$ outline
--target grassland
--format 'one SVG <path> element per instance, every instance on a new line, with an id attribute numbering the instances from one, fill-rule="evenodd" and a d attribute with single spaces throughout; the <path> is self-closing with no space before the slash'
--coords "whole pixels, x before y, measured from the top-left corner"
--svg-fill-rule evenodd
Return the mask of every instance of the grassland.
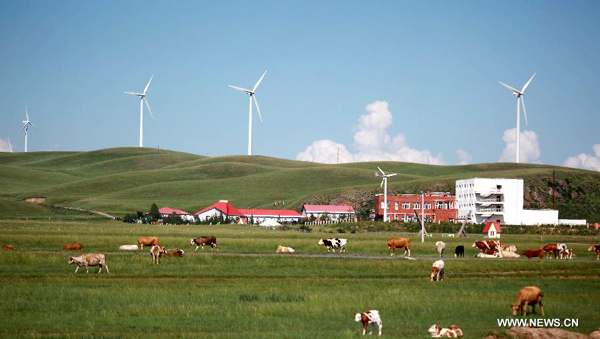
<path id="1" fill-rule="evenodd" d="M 333 236 L 329 233 L 266 230 L 245 226 L 171 226 L 135 225 L 99 220 L 78 220 L 84 216 L 56 215 L 49 220 L 42 218 L 26 220 L 0 219 L 0 237 L 2 244 L 16 244 L 16 251 L 0 251 L 0 337 L 107 338 L 309 338 L 360 338 L 360 325 L 353 322 L 354 312 L 377 309 L 382 313 L 384 337 L 427 338 L 426 330 L 433 323 L 462 326 L 467 338 L 480 338 L 497 329 L 496 318 L 510 318 L 509 304 L 515 301 L 519 287 L 538 284 L 544 292 L 546 318 L 579 318 L 579 332 L 588 333 L 597 328 L 600 317 L 600 264 L 586 249 L 589 244 L 600 242 L 599 237 L 557 236 L 508 236 L 503 240 L 523 248 L 534 248 L 548 242 L 565 242 L 576 251 L 575 261 L 476 260 L 470 244 L 477 238 L 444 238 L 450 250 L 459 243 L 467 246 L 466 258 L 456 260 L 446 253 L 446 281 L 432 284 L 428 279 L 431 263 L 436 255 L 433 243 L 443 238 L 428 238 L 424 245 L 413 236 L 413 256 L 420 260 L 390 259 L 385 244 L 388 233 L 343 234 L 349 240 L 348 253 L 311 257 L 304 254 L 324 254 L 325 250 L 315 244 L 319 238 Z M 84 243 L 85 252 L 104 252 L 112 274 L 73 274 L 75 267 L 67 265 L 67 257 L 77 253 L 62 251 L 62 245 L 72 242 Z M 187 251 L 183 258 L 163 258 L 160 266 L 153 266 L 148 252 L 124 253 L 117 250 L 119 245 L 136 243 L 137 236 L 157 235 L 168 248 L 180 247 Z M 195 252 L 187 245 L 190 238 L 200 235 L 217 235 L 221 249 L 219 253 Z M 299 255 L 274 255 L 278 244 L 294 247 Z"/>
<path id="2" fill-rule="evenodd" d="M 360 210 L 372 208 L 374 194 L 379 192 L 379 180 L 373 176 L 377 166 L 400 174 L 389 179 L 389 194 L 425 191 L 454 191 L 454 180 L 473 177 L 504 177 L 525 179 L 525 202 L 527 207 L 540 208 L 551 206 L 550 187 L 552 172 L 556 170 L 557 207 L 562 218 L 585 218 L 591 221 L 600 221 L 600 173 L 545 165 L 496 163 L 461 166 L 439 166 L 394 162 L 360 163 L 328 165 L 257 156 L 230 156 L 210 158 L 184 153 L 146 148 L 116 148 L 89 152 L 0 153 L 0 215 L 19 218 L 44 214 L 41 210 L 34 211 L 26 206 L 13 203 L 32 196 L 46 196 L 48 204 L 98 210 L 118 215 L 138 211 L 147 211 L 152 203 L 188 210 L 193 213 L 221 199 L 227 199 L 238 208 L 269 208 L 276 201 L 286 201 L 286 208 L 298 208 L 301 203 L 351 203 Z M 1 212 L 10 204 L 11 213 Z"/>

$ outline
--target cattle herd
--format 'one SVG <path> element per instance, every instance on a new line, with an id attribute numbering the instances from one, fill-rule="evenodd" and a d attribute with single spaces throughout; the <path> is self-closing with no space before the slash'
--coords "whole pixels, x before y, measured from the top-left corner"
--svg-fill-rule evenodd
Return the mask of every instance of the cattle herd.
<path id="1" fill-rule="evenodd" d="M 149 247 L 153 264 L 159 264 L 161 256 L 181 257 L 186 253 L 181 249 L 167 249 L 159 244 L 159 237 L 138 237 L 138 245 L 121 245 L 118 250 L 132 251 L 143 250 L 144 246 Z M 511 305 L 513 317 L 521 314 L 526 317 L 528 306 L 533 306 L 531 311 L 535 313 L 535 307 L 538 303 L 543 317 L 544 311 L 542 300 L 543 294 L 540 288 L 536 286 L 526 286 L 519 291 L 516 304 Z M 471 246 L 480 250 L 476 257 L 483 258 L 516 258 L 520 257 L 515 246 L 496 241 L 475 241 Z M 542 262 L 546 258 L 573 259 L 573 249 L 568 248 L 564 243 L 552 243 L 536 249 L 524 250 L 520 253 L 530 259 L 538 256 Z M 99 266 L 98 275 L 104 267 L 110 273 L 104 253 L 85 253 L 81 255 L 69 257 L 68 265 L 76 264 L 76 274 L 80 267 L 85 267 L 87 273 L 89 273 L 88 267 Z M 382 332 L 382 321 L 378 310 L 370 310 L 363 313 L 355 313 L 355 321 L 362 323 L 364 336 L 370 325 L 377 326 L 380 336 Z M 327 248 L 327 252 L 345 253 L 348 242 L 345 238 L 330 238 L 328 239 L 320 239 L 316 244 Z M 395 255 L 396 248 L 405 248 L 404 256 L 410 259 L 411 249 L 411 238 L 396 237 L 388 239 L 387 244 L 391 256 Z M 428 330 L 432 337 L 462 337 L 462 330 L 458 327 L 453 325 L 447 328 L 443 328 L 434 323 Z M 195 246 L 195 251 L 206 246 L 210 246 L 212 251 L 218 248 L 216 236 L 201 236 L 189 240 L 189 246 Z M 433 263 L 429 281 L 443 281 L 445 272 L 445 262 L 440 259 Z M 442 257 L 447 244 L 441 241 L 436 241 L 435 247 L 439 257 Z M 63 250 L 83 250 L 83 245 L 78 243 L 63 245 Z M 295 253 L 294 248 L 279 245 L 275 253 Z M 457 245 L 454 254 L 455 258 L 464 257 L 465 250 L 463 245 Z M 588 248 L 600 261 L 600 245 L 592 245 Z M 14 250 L 16 245 L 4 245 L 3 250 Z"/>

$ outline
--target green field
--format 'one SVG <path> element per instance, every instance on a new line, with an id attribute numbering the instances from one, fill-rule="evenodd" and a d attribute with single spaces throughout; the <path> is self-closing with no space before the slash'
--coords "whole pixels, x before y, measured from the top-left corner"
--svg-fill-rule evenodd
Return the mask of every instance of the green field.
<path id="1" fill-rule="evenodd" d="M 196 212 L 224 198 L 239 208 L 273 208 L 273 202 L 286 202 L 285 208 L 297 208 L 303 203 L 331 204 L 352 203 L 359 212 L 373 208 L 373 196 L 380 191 L 380 178 L 373 177 L 377 166 L 399 174 L 389 179 L 389 194 L 416 193 L 423 191 L 453 191 L 456 179 L 487 177 L 524 178 L 525 208 L 546 208 L 552 206 L 551 185 L 552 172 L 556 171 L 556 205 L 561 218 L 586 219 L 592 222 L 600 222 L 600 173 L 569 168 L 532 164 L 495 163 L 460 166 L 438 166 L 396 162 L 359 163 L 328 165 L 257 156 L 229 156 L 210 158 L 191 154 L 147 148 L 116 148 L 87 152 L 0 153 L 0 217 L 9 218 L 41 217 L 42 210 L 33 211 L 25 205 L 14 204 L 28 197 L 42 196 L 47 198 L 48 204 L 102 211 L 118 215 L 139 211 L 147 211 L 152 203 Z"/>
<path id="2" fill-rule="evenodd" d="M 518 290 L 526 285 L 537 285 L 543 289 L 546 318 L 579 318 L 578 332 L 589 333 L 598 328 L 600 291 L 600 263 L 586 249 L 589 244 L 600 242 L 599 237 L 508 235 L 502 240 L 522 248 L 535 248 L 549 242 L 565 242 L 576 252 L 573 260 L 477 260 L 470 244 L 480 237 L 460 238 L 428 238 L 422 245 L 413 234 L 413 256 L 419 260 L 390 259 L 385 243 L 387 238 L 398 234 L 375 233 L 343 234 L 349 243 L 347 254 L 326 254 L 326 250 L 316 245 L 319 238 L 335 236 L 330 233 L 267 230 L 254 227 L 230 225 L 212 226 L 179 226 L 135 225 L 99 220 L 84 220 L 80 214 L 30 220 L 0 219 L 0 237 L 2 244 L 15 244 L 16 251 L 0 251 L 0 301 L 0 337 L 105 338 L 239 338 L 361 338 L 361 326 L 353 321 L 353 313 L 377 308 L 383 318 L 383 337 L 428 338 L 427 329 L 434 323 L 446 326 L 453 324 L 462 327 L 466 338 L 480 338 L 499 329 L 495 323 L 497 318 L 511 318 L 509 305 L 515 301 Z M 111 274 L 78 273 L 74 275 L 75 266 L 67 266 L 67 258 L 78 253 L 61 250 L 63 244 L 81 242 L 86 252 L 105 252 Z M 120 244 L 136 244 L 137 236 L 157 235 L 167 248 L 183 248 L 187 252 L 183 258 L 163 258 L 160 266 L 152 265 L 148 252 L 125 253 L 117 251 Z M 446 279 L 435 284 L 427 279 L 436 254 L 434 244 L 438 239 L 447 242 Z M 196 251 L 188 245 L 189 239 L 201 235 L 216 235 L 221 249 L 218 253 Z M 467 250 L 465 259 L 454 259 L 451 252 L 456 244 L 464 244 Z M 278 244 L 296 248 L 295 255 L 274 255 Z"/>

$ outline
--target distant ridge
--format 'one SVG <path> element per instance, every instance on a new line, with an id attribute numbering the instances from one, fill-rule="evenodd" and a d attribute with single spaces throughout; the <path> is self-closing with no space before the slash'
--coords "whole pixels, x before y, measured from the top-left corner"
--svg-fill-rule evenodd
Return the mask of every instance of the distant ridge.
<path id="1" fill-rule="evenodd" d="M 572 168 L 532 164 L 496 163 L 455 166 L 440 166 L 398 162 L 377 162 L 330 165 L 259 156 L 241 156 L 206 157 L 187 153 L 149 148 L 113 148 L 87 152 L 54 152 L 0 153 L 0 208 L 3 199 L 13 201 L 33 196 L 46 196 L 48 204 L 75 207 L 107 212 L 116 215 L 137 211 L 146 211 L 152 203 L 195 212 L 221 199 L 226 199 L 239 208 L 272 208 L 275 201 L 285 201 L 287 208 L 298 208 L 302 203 L 321 204 L 352 203 L 360 212 L 373 208 L 373 194 L 380 193 L 379 180 L 374 176 L 377 166 L 399 174 L 388 181 L 389 194 L 406 193 L 418 193 L 422 191 L 454 191 L 454 180 L 473 177 L 496 177 L 523 178 L 525 182 L 525 207 L 540 208 L 551 208 L 551 171 L 556 170 L 557 203 L 561 218 L 586 218 L 591 221 L 600 222 L 600 173 Z"/>

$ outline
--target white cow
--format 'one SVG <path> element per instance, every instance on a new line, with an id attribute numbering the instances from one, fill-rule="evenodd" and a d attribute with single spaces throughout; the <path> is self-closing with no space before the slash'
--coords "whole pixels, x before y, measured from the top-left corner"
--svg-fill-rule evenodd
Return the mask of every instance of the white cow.
<path id="1" fill-rule="evenodd" d="M 355 322 L 362 322 L 363 328 L 363 335 L 365 335 L 370 323 L 378 326 L 379 332 L 380 337 L 382 333 L 382 321 L 378 310 L 372 310 L 362 313 L 355 313 Z M 373 330 L 373 325 L 369 334 L 370 336 Z"/>
<path id="2" fill-rule="evenodd" d="M 279 245 L 277 249 L 276 253 L 294 253 L 295 251 L 294 249 L 290 247 L 286 247 L 281 245 Z"/>
<path id="3" fill-rule="evenodd" d="M 83 254 L 77 257 L 69 257 L 68 265 L 74 264 L 78 265 L 75 271 L 76 274 L 81 266 L 85 266 L 87 274 L 89 273 L 88 266 L 99 266 L 98 274 L 100 274 L 103 267 L 106 267 L 106 271 L 110 274 L 109 269 L 106 264 L 105 255 L 97 253 L 89 253 L 87 254 Z"/>
<path id="4" fill-rule="evenodd" d="M 432 271 L 430 277 L 430 281 L 439 281 L 443 280 L 445 264 L 443 260 L 436 260 L 432 265 Z"/>
<path id="5" fill-rule="evenodd" d="M 441 257 L 443 257 L 443 252 L 446 246 L 446 244 L 445 243 L 441 241 L 437 241 L 435 244 L 438 254 Z"/>

